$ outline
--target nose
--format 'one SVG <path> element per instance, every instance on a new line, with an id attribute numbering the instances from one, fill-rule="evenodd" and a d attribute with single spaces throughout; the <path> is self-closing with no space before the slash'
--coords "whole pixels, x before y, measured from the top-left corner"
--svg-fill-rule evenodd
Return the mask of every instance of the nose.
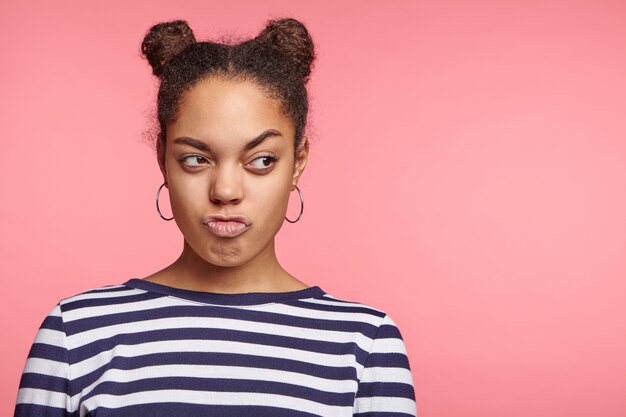
<path id="1" fill-rule="evenodd" d="M 237 167 L 222 166 L 215 166 L 212 174 L 209 195 L 210 200 L 217 204 L 239 203 L 242 199 L 243 193 L 241 181 L 241 174 L 237 168 Z"/>

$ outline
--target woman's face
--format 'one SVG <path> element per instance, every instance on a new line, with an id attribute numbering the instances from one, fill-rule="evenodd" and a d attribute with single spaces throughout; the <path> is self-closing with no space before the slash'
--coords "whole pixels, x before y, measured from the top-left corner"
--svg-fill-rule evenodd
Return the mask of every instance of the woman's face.
<path id="1" fill-rule="evenodd" d="M 164 159 L 159 161 L 168 188 L 174 218 L 188 244 L 199 257 L 212 264 L 222 266 L 236 266 L 274 250 L 274 237 L 283 224 L 291 191 L 306 164 L 308 145 L 304 137 L 294 166 L 294 126 L 281 112 L 278 101 L 268 97 L 252 82 L 227 81 L 215 77 L 201 81 L 182 95 L 176 120 L 167 127 Z M 250 220 L 243 233 L 233 237 L 227 237 L 217 234 L 206 224 L 207 216 L 220 215 L 244 215 Z"/>

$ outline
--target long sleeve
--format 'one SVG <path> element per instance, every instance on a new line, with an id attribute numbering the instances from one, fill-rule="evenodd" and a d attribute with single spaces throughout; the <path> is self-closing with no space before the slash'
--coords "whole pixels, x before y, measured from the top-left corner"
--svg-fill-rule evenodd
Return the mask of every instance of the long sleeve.
<path id="1" fill-rule="evenodd" d="M 42 322 L 29 352 L 19 385 L 19 389 L 15 408 L 14 417 L 30 417 L 34 416 L 47 417 L 64 417 L 69 415 L 68 410 L 70 402 L 69 387 L 69 369 L 68 352 L 66 344 L 66 337 L 59 302 Z"/>
<path id="2" fill-rule="evenodd" d="M 374 338 L 372 346 L 365 363 L 359 383 L 354 405 L 353 416 L 358 417 L 417 417 L 414 386 L 405 345 L 398 327 L 389 315 L 385 315 Z"/>

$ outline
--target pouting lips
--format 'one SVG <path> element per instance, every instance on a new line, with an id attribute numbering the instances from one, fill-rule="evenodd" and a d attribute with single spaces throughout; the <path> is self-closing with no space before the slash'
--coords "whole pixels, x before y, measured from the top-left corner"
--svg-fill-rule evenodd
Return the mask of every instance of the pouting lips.
<path id="1" fill-rule="evenodd" d="M 234 237 L 240 235 L 247 228 L 246 224 L 240 222 L 234 221 L 210 221 L 205 224 L 210 231 L 214 234 L 220 237 Z"/>

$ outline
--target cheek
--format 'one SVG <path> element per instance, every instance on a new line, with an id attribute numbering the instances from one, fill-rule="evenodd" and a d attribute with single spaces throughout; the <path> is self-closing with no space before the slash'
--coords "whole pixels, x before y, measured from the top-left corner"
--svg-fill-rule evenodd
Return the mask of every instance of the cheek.
<path id="1" fill-rule="evenodd" d="M 247 193 L 248 201 L 243 204 L 245 208 L 253 211 L 249 215 L 255 217 L 260 221 L 275 223 L 282 223 L 282 219 L 286 211 L 289 200 L 290 181 L 285 181 L 281 179 L 274 182 L 261 185 L 252 185 Z"/>
<path id="2" fill-rule="evenodd" d="M 174 189 L 170 194 L 170 199 L 174 215 L 180 220 L 193 220 L 197 221 L 199 219 L 192 219 L 193 216 L 197 216 L 205 213 L 209 203 L 208 198 L 208 191 L 206 191 L 206 185 L 199 184 L 194 181 L 176 181 Z"/>
<path id="3" fill-rule="evenodd" d="M 254 188 L 248 195 L 248 204 L 244 204 L 245 207 L 255 211 L 249 214 L 254 215 L 255 212 L 263 215 L 263 217 L 270 217 L 278 215 L 280 211 L 287 207 L 286 206 L 288 201 L 288 188 L 278 184 L 272 187 Z"/>

